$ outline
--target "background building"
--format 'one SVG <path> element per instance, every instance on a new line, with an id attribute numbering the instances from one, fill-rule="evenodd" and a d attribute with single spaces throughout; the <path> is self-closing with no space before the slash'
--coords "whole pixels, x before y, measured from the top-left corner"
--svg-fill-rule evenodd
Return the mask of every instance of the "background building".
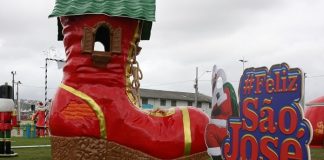
<path id="1" fill-rule="evenodd" d="M 144 109 L 149 109 L 161 107 L 159 108 L 168 108 L 178 106 L 193 106 L 194 104 L 195 97 L 195 93 L 182 92 L 170 91 L 155 90 L 147 89 L 140 89 L 141 102 L 143 106 Z M 202 94 L 198 94 L 198 105 L 195 107 L 199 108 L 208 115 L 210 115 L 211 111 L 211 97 Z"/>

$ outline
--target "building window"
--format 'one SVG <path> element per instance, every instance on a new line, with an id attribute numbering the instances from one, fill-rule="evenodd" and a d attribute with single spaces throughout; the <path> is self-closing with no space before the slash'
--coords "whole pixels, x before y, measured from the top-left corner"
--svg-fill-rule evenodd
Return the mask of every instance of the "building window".
<path id="1" fill-rule="evenodd" d="M 148 104 L 148 99 L 146 98 L 142 98 L 142 104 Z"/>
<path id="2" fill-rule="evenodd" d="M 171 106 L 176 106 L 176 100 L 171 100 Z"/>
<path id="3" fill-rule="evenodd" d="M 166 100 L 165 99 L 161 99 L 160 102 L 160 106 L 166 106 Z"/>
<path id="4" fill-rule="evenodd" d="M 198 102 L 197 108 L 201 108 L 202 107 L 202 103 L 200 102 Z"/>
<path id="5" fill-rule="evenodd" d="M 188 106 L 193 106 L 193 101 L 188 101 Z"/>

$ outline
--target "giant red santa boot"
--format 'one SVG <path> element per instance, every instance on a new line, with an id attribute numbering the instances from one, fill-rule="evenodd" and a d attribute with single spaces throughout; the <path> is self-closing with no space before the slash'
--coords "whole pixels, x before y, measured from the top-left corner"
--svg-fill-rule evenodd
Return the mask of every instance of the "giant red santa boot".
<path id="1" fill-rule="evenodd" d="M 59 16 L 63 27 L 65 49 L 67 57 L 62 83 L 53 101 L 50 113 L 49 124 L 52 140 L 52 159 L 108 159 L 120 157 L 116 159 L 136 159 L 151 158 L 168 159 L 179 158 L 188 156 L 193 158 L 200 159 L 206 156 L 206 147 L 204 141 L 204 131 L 209 119 L 204 113 L 195 108 L 189 107 L 179 107 L 171 109 L 165 113 L 144 111 L 139 107 L 137 90 L 139 86 L 138 80 L 142 78 L 136 58 L 140 50 L 138 45 L 141 38 L 142 31 L 145 23 L 140 19 L 117 16 L 107 16 L 107 14 L 86 14 L 78 15 Z M 103 43 L 104 47 L 101 51 L 95 50 L 95 42 Z"/>
<path id="2" fill-rule="evenodd" d="M 231 84 L 227 81 L 225 73 L 222 69 L 217 69 L 215 65 L 213 69 L 212 80 L 212 107 L 213 105 L 210 121 L 206 129 L 205 138 L 206 144 L 208 148 L 207 150 L 209 155 L 215 160 L 222 160 L 221 151 L 221 147 L 223 140 L 227 135 L 227 131 L 226 127 L 227 123 L 227 119 L 231 116 L 238 116 L 238 106 L 236 97 L 235 92 Z M 217 88 L 217 83 L 221 83 L 219 82 L 222 81 L 221 86 Z"/>

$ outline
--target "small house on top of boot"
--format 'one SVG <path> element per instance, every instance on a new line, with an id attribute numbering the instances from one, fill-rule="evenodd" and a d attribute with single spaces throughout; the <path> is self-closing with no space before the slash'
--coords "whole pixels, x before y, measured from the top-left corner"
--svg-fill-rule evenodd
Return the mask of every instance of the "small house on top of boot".
<path id="1" fill-rule="evenodd" d="M 125 17 L 132 19 L 140 20 L 140 27 L 139 31 L 140 35 L 140 40 L 149 40 L 151 31 L 152 23 L 155 19 L 155 0 L 89 0 L 85 1 L 69 0 L 57 0 L 53 12 L 48 16 L 51 17 L 80 16 L 93 15 L 104 15 L 112 17 L 119 17 L 125 19 Z M 111 59 L 114 54 L 120 54 L 122 48 L 121 43 L 121 28 L 113 28 L 111 24 L 98 19 L 98 24 L 94 27 L 84 27 L 84 36 L 82 40 L 82 52 L 86 54 L 90 54 L 92 56 L 93 64 L 99 68 L 103 68 L 109 63 Z M 63 40 L 64 37 L 62 24 L 60 18 L 58 18 L 58 40 Z M 142 49 L 138 46 L 138 52 Z"/>

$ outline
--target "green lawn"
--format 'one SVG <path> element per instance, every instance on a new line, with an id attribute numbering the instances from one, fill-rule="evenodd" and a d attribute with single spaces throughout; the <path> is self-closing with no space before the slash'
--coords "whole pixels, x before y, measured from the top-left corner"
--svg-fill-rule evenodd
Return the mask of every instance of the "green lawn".
<path id="1" fill-rule="evenodd" d="M 323 160 L 324 158 L 324 148 L 317 149 L 311 148 L 311 154 L 312 160 Z"/>
<path id="2" fill-rule="evenodd" d="M 17 160 L 51 160 L 51 151 L 50 147 L 46 147 L 44 148 L 30 148 L 18 149 L 14 149 L 14 151 L 19 154 L 18 155 L 17 157 L 7 158 L 0 158 L 0 160 L 4 159 Z M 12 145 L 12 146 L 16 146 L 33 145 L 46 145 L 50 144 L 50 139 L 48 138 L 33 138 L 29 139 L 25 138 L 19 138 L 15 137 L 11 139 L 13 140 Z M 324 158 L 324 148 L 314 149 L 313 147 L 311 150 L 311 154 L 312 160 L 323 160 Z"/>
<path id="3" fill-rule="evenodd" d="M 17 157 L 6 158 L 6 159 L 15 160 L 51 160 L 51 151 L 50 147 L 44 147 L 42 148 L 27 148 L 13 149 L 15 153 L 19 153 Z M 26 139 L 28 138 L 23 138 L 13 137 L 12 140 L 12 146 L 17 146 L 36 145 L 49 145 L 50 143 L 50 138 L 32 138 Z M 5 158 L 0 158 L 0 159 L 4 159 Z"/>

